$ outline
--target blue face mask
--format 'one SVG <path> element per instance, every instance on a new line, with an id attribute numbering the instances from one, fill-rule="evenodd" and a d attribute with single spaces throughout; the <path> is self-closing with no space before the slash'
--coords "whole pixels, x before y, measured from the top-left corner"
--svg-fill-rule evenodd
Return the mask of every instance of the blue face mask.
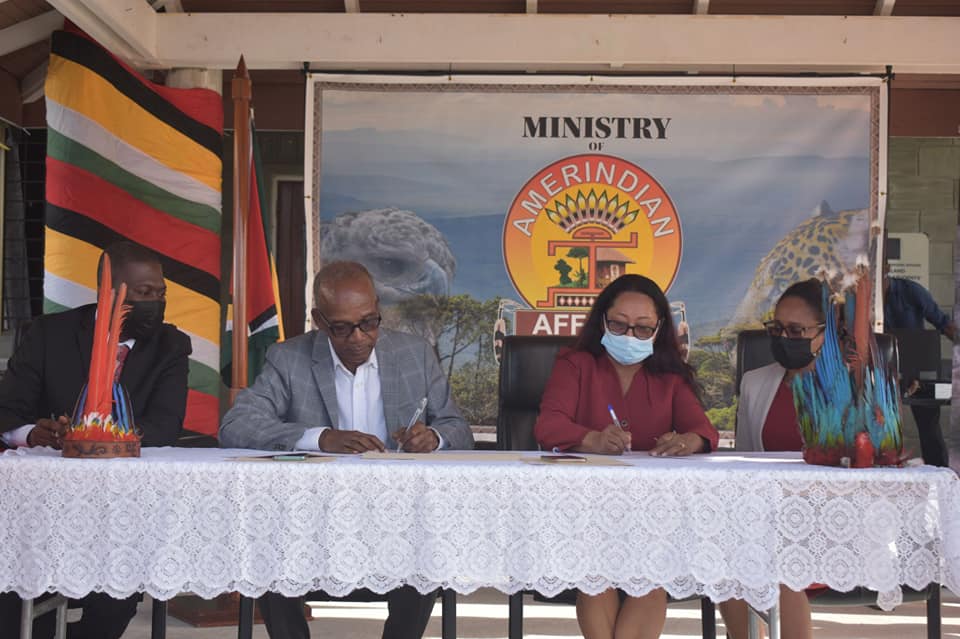
<path id="1" fill-rule="evenodd" d="M 620 364 L 627 366 L 637 364 L 643 361 L 653 354 L 655 335 L 645 340 L 640 339 L 627 334 L 621 335 L 615 335 L 605 330 L 601 343 L 611 357 Z"/>

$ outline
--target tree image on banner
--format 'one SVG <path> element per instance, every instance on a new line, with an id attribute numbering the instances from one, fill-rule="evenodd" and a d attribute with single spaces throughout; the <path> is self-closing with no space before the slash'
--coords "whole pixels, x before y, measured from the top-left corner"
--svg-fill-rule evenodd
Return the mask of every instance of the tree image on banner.
<path id="1" fill-rule="evenodd" d="M 465 417 L 473 424 L 494 424 L 497 410 L 495 393 L 498 371 L 491 344 L 493 339 L 492 328 L 496 320 L 500 302 L 498 298 L 482 301 L 465 294 L 450 296 L 422 295 L 405 300 L 385 310 L 385 315 L 396 328 L 418 335 L 435 345 L 440 362 L 450 380 L 454 396 Z"/>
<path id="2" fill-rule="evenodd" d="M 578 263 L 578 270 L 574 273 L 574 278 L 570 283 L 571 286 L 581 289 L 587 288 L 589 281 L 589 273 L 584 269 L 583 260 L 590 257 L 590 251 L 586 248 L 581 246 L 577 246 L 569 249 L 566 253 L 567 257 L 577 259 Z"/>

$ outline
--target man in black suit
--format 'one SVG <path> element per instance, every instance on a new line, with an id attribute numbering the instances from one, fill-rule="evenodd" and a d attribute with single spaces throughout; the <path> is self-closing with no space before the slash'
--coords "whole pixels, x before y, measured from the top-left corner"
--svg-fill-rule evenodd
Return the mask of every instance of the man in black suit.
<path id="1" fill-rule="evenodd" d="M 191 346 L 189 337 L 170 324 L 163 324 L 166 288 L 158 256 L 132 242 L 119 242 L 105 249 L 111 260 L 114 289 L 124 282 L 127 286 L 126 303 L 131 307 L 121 330 L 120 341 L 129 348 L 122 361 L 118 356 L 119 380 L 130 396 L 134 421 L 142 433 L 142 446 L 174 446 L 181 431 L 186 407 L 188 362 Z M 96 305 L 90 305 L 36 319 L 9 362 L 8 369 L 0 383 L 0 435 L 7 446 L 50 446 L 58 450 L 70 416 L 89 371 Z M 80 621 L 68 625 L 68 639 L 101 639 L 120 638 L 136 611 L 139 594 L 120 601 L 101 593 L 93 593 L 79 602 L 84 611 Z M 0 594 L 0 636 L 18 636 L 20 600 L 15 592 Z M 34 624 L 34 638 L 53 637 L 54 615 L 48 614 Z"/>

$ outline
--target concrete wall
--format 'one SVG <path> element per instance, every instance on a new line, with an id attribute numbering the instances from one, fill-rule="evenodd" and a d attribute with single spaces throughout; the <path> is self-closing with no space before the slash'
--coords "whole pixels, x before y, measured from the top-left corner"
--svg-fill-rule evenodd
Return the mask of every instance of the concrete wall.
<path id="1" fill-rule="evenodd" d="M 887 228 L 892 232 L 923 232 L 930 237 L 930 290 L 937 302 L 946 310 L 952 308 L 954 300 L 953 259 L 953 242 L 960 206 L 960 137 L 952 138 L 891 137 L 889 143 Z"/>
<path id="2" fill-rule="evenodd" d="M 954 250 L 957 226 L 960 221 L 960 137 L 891 137 L 889 141 L 888 162 L 888 191 L 887 228 L 892 232 L 924 232 L 930 239 L 930 291 L 941 308 L 952 316 L 955 297 Z M 951 427 L 950 408 L 941 411 L 941 424 L 947 441 L 960 440 L 960 426 L 955 419 Z M 919 445 L 916 439 L 916 429 L 909 411 L 905 411 L 905 430 L 906 446 L 919 455 Z M 952 344 L 943 338 L 941 349 L 945 371 L 949 370 Z"/>

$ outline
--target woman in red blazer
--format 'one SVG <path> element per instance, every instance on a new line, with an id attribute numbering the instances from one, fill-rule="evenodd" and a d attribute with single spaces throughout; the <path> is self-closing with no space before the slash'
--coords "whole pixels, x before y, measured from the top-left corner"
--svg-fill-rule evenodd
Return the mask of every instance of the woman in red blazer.
<path id="1" fill-rule="evenodd" d="M 574 348 L 558 356 L 543 396 L 534 436 L 544 449 L 590 453 L 613 454 L 644 450 L 655 456 L 682 455 L 712 451 L 718 444 L 718 433 L 707 418 L 699 400 L 693 369 L 683 361 L 668 301 L 656 283 L 644 276 L 625 274 L 607 286 L 597 298 Z M 608 639 L 614 637 L 659 637 L 666 616 L 666 593 L 661 588 L 641 597 L 622 597 L 615 589 L 594 596 L 579 592 L 577 600 L 577 620 L 586 639 Z"/>

